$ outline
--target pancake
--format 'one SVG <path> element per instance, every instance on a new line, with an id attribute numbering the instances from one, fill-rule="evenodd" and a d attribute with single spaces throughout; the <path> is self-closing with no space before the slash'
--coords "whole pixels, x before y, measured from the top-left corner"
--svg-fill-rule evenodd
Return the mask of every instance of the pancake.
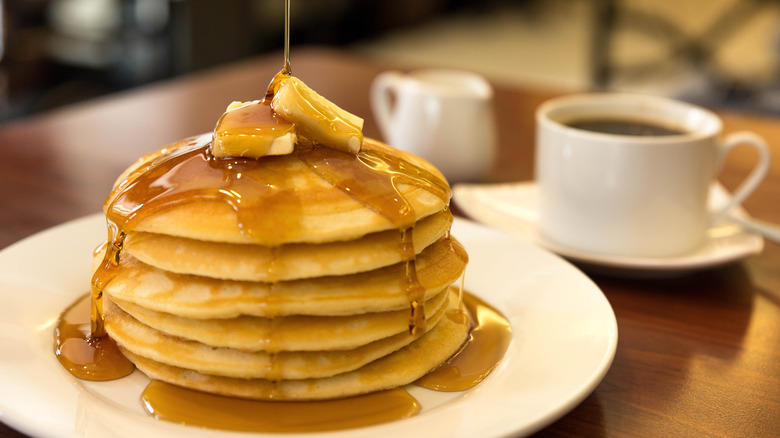
<path id="1" fill-rule="evenodd" d="M 116 305 L 141 323 L 168 335 L 185 340 L 196 341 L 211 347 L 224 347 L 247 351 L 266 351 L 270 352 L 289 351 L 347 350 L 408 331 L 409 323 L 409 313 L 408 309 L 336 317 L 304 316 L 299 315 L 273 318 L 246 316 L 222 319 L 192 319 L 150 310 L 134 304 L 112 300 Z M 433 325 L 433 318 L 445 303 L 447 292 L 443 291 L 425 302 L 426 324 Z"/>
<path id="2" fill-rule="evenodd" d="M 168 146 L 165 154 L 153 153 L 141 159 L 119 179 L 104 208 L 109 216 L 112 205 L 129 204 L 122 209 L 134 209 L 139 202 L 134 190 L 145 196 L 152 190 L 145 186 L 147 174 L 166 173 L 166 182 L 173 184 L 197 174 L 201 184 L 215 188 L 226 187 L 223 195 L 229 198 L 233 186 L 240 186 L 252 193 L 251 199 L 242 199 L 240 207 L 232 200 L 216 199 L 214 195 L 202 196 L 188 192 L 186 199 L 164 202 L 165 208 L 155 208 L 153 200 L 145 199 L 147 212 L 132 226 L 133 230 L 200 240 L 233 243 L 253 243 L 268 246 L 302 242 L 317 243 L 356 239 L 370 233 L 400 228 L 397 223 L 383 214 L 366 206 L 365 200 L 357 198 L 311 169 L 317 167 L 312 158 L 305 158 L 298 154 L 263 157 L 261 167 L 252 159 L 220 160 L 220 165 L 230 164 L 232 172 L 226 176 L 220 167 L 214 165 L 213 158 L 202 157 L 201 149 L 209 144 L 212 135 L 202 135 Z M 383 196 L 395 196 L 407 203 L 414 222 L 446 208 L 450 195 L 448 186 L 422 181 L 446 181 L 430 163 L 408 153 L 394 149 L 377 141 L 365 138 L 360 156 L 333 153 L 326 159 L 339 160 L 348 168 L 367 167 L 352 161 L 371 162 L 387 157 L 389 163 L 413 164 L 420 175 L 411 174 L 392 183 L 397 194 L 377 192 Z M 191 154 L 181 175 L 175 174 L 173 166 L 165 167 L 172 157 L 179 160 Z M 247 180 L 262 181 L 258 185 L 235 178 L 242 170 L 254 173 Z M 177 190 L 185 190 L 186 184 L 180 184 Z M 165 190 L 161 196 L 170 195 Z"/>
<path id="3" fill-rule="evenodd" d="M 434 328 L 405 347 L 355 370 L 323 378 L 292 380 L 245 379 L 211 375 L 165 364 L 127 352 L 124 353 L 137 367 L 149 377 L 177 385 L 207 392 L 250 399 L 279 400 L 315 400 L 345 397 L 397 387 L 413 382 L 441 364 L 458 351 L 468 335 L 471 321 L 462 314 L 445 315 Z"/>
<path id="4" fill-rule="evenodd" d="M 236 244 L 196 240 L 159 234 L 136 232 L 129 234 L 125 243 L 125 252 L 145 263 L 170 272 L 199 275 L 223 279 L 272 282 L 314 277 L 350 274 L 371 270 L 401 262 L 403 254 L 399 251 L 400 235 L 398 229 L 369 234 L 356 240 L 316 244 L 289 244 L 276 247 L 270 247 L 252 244 Z M 452 224 L 452 214 L 444 209 L 419 221 L 414 227 L 412 233 L 415 255 L 425 248 L 438 240 L 446 234 Z"/>
<path id="5" fill-rule="evenodd" d="M 135 354 L 165 364 L 186 368 L 207 374 L 239 378 L 298 379 L 326 377 L 351 371 L 389 354 L 413 342 L 416 338 L 407 330 L 392 336 L 347 350 L 301 351 L 283 351 L 276 353 L 261 351 L 247 351 L 231 348 L 218 348 L 168 335 L 143 324 L 108 300 L 105 303 L 105 324 L 107 332 L 122 348 Z M 430 318 L 425 330 L 433 329 L 446 309 L 441 308 Z M 453 306 L 458 307 L 457 292 L 450 294 L 450 301 L 454 301 Z"/>
<path id="6" fill-rule="evenodd" d="M 309 279 L 272 283 L 218 280 L 202 276 L 175 274 L 149 266 L 128 255 L 123 255 L 115 276 L 103 291 L 118 301 L 128 302 L 153 310 L 190 318 L 228 318 L 243 315 L 265 316 L 308 315 L 332 316 L 409 309 L 409 297 L 405 290 L 406 265 L 401 263 L 377 270 L 344 276 L 326 276 Z M 415 259 L 416 277 L 424 291 L 424 299 L 429 299 L 458 279 L 465 268 L 467 261 L 465 253 L 455 241 L 441 239 L 420 253 Z M 103 255 L 98 253 L 94 261 L 97 267 Z"/>

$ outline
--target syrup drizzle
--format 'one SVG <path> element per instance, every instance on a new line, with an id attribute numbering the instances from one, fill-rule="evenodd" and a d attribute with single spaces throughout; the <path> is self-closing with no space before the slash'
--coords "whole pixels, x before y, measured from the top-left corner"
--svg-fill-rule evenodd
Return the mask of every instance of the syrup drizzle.
<path id="1" fill-rule="evenodd" d="M 397 157 L 374 150 L 362 149 L 355 155 L 315 145 L 309 148 L 302 148 L 297 152 L 298 158 L 305 162 L 311 170 L 331 184 L 389 220 L 400 232 L 399 248 L 406 272 L 402 286 L 409 300 L 410 306 L 410 315 L 409 329 L 412 336 L 418 336 L 425 332 L 424 288 L 420 285 L 416 275 L 415 254 L 412 232 L 416 217 L 412 207 L 400 191 L 400 184 L 409 184 L 425 189 L 438 196 L 447 204 L 451 195 L 447 184 L 434 175 Z"/>
<path id="2" fill-rule="evenodd" d="M 290 18 L 291 14 L 290 12 L 291 0 L 285 0 L 284 15 L 284 63 L 282 71 L 288 76 L 292 73 L 291 69 L 290 60 Z"/>

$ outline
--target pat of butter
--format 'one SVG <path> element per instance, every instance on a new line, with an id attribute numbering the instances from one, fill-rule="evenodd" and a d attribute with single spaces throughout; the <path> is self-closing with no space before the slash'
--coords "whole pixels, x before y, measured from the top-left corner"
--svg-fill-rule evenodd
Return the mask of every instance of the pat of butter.
<path id="1" fill-rule="evenodd" d="M 272 111 L 270 106 L 259 101 L 232 102 L 220 119 L 214 132 L 211 151 L 214 156 L 219 158 L 232 157 L 241 157 L 256 158 L 272 155 L 284 155 L 292 153 L 297 140 L 297 136 L 293 125 L 281 118 Z"/>
<path id="2" fill-rule="evenodd" d="M 362 119 L 344 110 L 321 96 L 298 79 L 289 75 L 274 80 L 274 95 L 270 104 L 266 101 L 232 102 L 220 119 L 214 132 L 211 151 L 215 157 L 241 157 L 258 158 L 270 155 L 283 155 L 292 153 L 300 135 L 324 146 L 351 153 L 358 153 L 363 141 L 362 128 L 364 123 Z"/>
<path id="3" fill-rule="evenodd" d="M 273 111 L 284 119 L 296 126 L 296 130 L 303 136 L 331 148 L 357 154 L 362 144 L 362 136 L 363 119 L 356 116 L 344 110 L 321 96 L 298 79 L 294 77 L 290 77 L 280 83 L 272 102 Z"/>

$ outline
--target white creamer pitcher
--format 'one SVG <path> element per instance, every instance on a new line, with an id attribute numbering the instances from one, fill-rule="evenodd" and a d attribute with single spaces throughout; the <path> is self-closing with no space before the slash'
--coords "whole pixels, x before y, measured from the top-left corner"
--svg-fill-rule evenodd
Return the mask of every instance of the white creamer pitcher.
<path id="1" fill-rule="evenodd" d="M 439 169 L 450 182 L 479 181 L 489 173 L 494 163 L 496 151 L 496 135 L 492 101 L 493 91 L 487 81 L 479 75 L 463 71 L 433 69 L 417 71 L 407 74 L 391 71 L 382 73 L 375 78 L 371 91 L 371 101 L 374 114 L 385 141 L 392 146 L 415 154 L 429 161 Z"/>

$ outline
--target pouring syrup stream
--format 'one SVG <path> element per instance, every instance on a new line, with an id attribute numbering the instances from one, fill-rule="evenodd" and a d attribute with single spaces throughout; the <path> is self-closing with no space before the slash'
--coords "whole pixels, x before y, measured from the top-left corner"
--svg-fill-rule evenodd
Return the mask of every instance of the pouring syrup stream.
<path id="1" fill-rule="evenodd" d="M 292 74 L 290 63 L 290 6 L 291 0 L 285 0 L 285 5 L 284 14 L 285 18 L 284 31 L 284 61 L 283 72 L 288 76 Z"/>

